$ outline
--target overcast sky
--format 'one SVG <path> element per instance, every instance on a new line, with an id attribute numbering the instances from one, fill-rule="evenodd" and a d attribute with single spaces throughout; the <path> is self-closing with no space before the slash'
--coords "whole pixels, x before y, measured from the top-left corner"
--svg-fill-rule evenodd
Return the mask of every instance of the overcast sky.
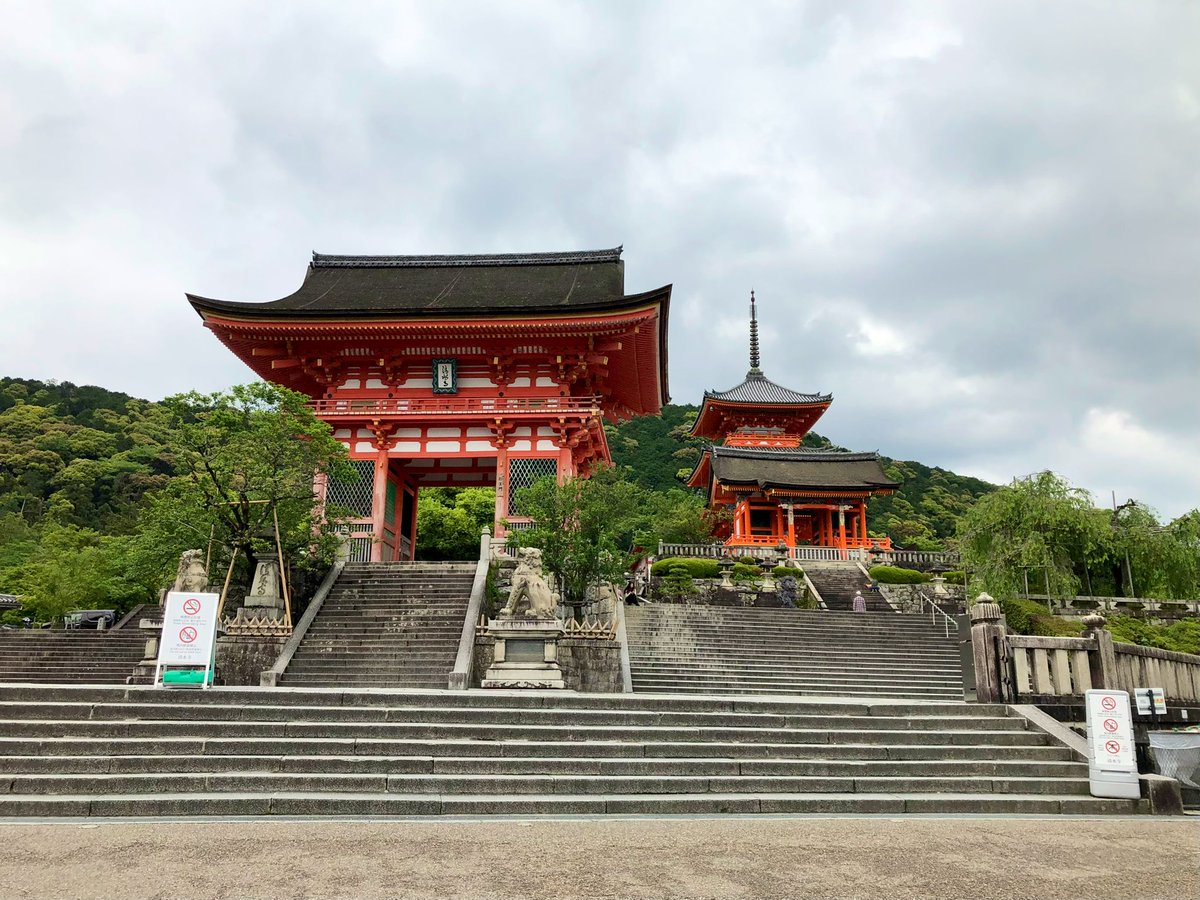
<path id="1" fill-rule="evenodd" d="M 764 372 L 797 391 L 832 391 L 836 402 L 817 428 L 834 441 L 1001 482 L 1048 467 L 1108 499 L 1142 498 L 1170 517 L 1200 504 L 1200 3 L 1186 2 L 766 3 L 539 2 L 0 3 L 0 374 L 91 383 L 154 399 L 185 389 L 216 390 L 251 376 L 200 324 L 183 292 L 244 301 L 274 300 L 298 287 L 310 254 L 540 251 L 624 246 L 628 292 L 672 284 L 670 380 L 676 402 L 698 402 L 704 388 L 727 389 L 745 376 L 747 296 L 754 287 L 761 303 Z"/>

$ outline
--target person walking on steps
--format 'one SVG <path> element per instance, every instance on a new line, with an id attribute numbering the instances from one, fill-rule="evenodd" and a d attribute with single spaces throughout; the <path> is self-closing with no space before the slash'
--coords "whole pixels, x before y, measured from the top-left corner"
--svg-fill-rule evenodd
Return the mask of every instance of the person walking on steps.
<path id="1" fill-rule="evenodd" d="M 861 591 L 856 591 L 855 595 L 852 602 L 852 611 L 857 613 L 860 612 L 866 612 L 866 601 Z"/>

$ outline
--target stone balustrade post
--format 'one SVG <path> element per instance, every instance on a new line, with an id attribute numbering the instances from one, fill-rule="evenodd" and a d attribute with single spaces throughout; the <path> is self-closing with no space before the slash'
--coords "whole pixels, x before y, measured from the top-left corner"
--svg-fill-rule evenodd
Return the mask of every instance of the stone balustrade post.
<path id="1" fill-rule="evenodd" d="M 1094 646 L 1088 653 L 1091 682 L 1094 689 L 1104 689 L 1113 690 L 1118 689 L 1117 664 L 1112 634 L 1106 630 L 1106 620 L 1102 615 L 1094 614 L 1083 618 L 1085 629 L 1082 637 L 1093 640 Z"/>
<path id="2" fill-rule="evenodd" d="M 976 697 L 978 702 L 1004 702 L 1009 699 L 1006 695 L 1007 654 L 1005 644 L 1007 630 L 1001 609 L 989 594 L 981 593 L 974 604 L 970 606 L 972 652 L 974 661 L 976 685 Z"/>

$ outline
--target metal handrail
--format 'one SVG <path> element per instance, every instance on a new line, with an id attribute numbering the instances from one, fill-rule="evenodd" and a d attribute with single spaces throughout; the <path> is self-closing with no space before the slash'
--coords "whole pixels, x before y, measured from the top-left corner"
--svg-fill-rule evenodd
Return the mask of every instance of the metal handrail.
<path id="1" fill-rule="evenodd" d="M 920 612 L 923 614 L 925 605 L 929 605 L 931 612 L 931 623 L 936 624 L 936 616 L 940 615 L 944 621 L 944 628 L 945 636 L 948 637 L 951 624 L 957 632 L 959 626 L 956 620 L 947 614 L 929 597 L 919 589 L 915 592 L 922 602 L 922 608 Z"/>

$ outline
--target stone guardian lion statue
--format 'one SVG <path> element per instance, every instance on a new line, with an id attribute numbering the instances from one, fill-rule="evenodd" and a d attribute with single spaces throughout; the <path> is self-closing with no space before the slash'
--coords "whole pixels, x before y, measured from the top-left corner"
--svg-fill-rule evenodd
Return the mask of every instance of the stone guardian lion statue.
<path id="1" fill-rule="evenodd" d="M 511 617 L 523 615 L 536 618 L 555 618 L 557 610 L 558 595 L 550 589 L 542 573 L 541 551 L 535 548 L 523 548 L 519 550 L 518 564 L 512 575 L 512 584 L 507 604 L 500 615 Z"/>

